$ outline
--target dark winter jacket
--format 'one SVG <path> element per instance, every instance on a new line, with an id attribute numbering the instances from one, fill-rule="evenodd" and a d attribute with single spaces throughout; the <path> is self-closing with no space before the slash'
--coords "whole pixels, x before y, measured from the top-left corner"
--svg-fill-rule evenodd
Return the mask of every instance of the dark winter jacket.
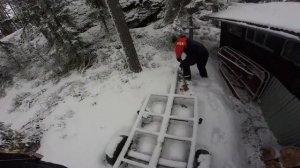
<path id="1" fill-rule="evenodd" d="M 203 57 L 207 58 L 209 54 L 206 48 L 200 43 L 194 40 L 184 37 L 177 39 L 176 48 L 176 56 L 177 60 L 180 60 L 183 52 L 185 52 L 186 56 L 186 60 L 189 60 L 192 64 L 204 59 L 201 57 Z"/>

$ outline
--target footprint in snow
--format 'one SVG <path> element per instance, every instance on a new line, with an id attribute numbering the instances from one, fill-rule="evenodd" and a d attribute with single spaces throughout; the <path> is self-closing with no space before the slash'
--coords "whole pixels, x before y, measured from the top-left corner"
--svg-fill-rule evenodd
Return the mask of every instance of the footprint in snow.
<path id="1" fill-rule="evenodd" d="M 200 82 L 196 82 L 199 84 L 196 84 L 202 87 L 207 87 L 211 85 L 211 81 L 208 79 L 202 78 L 198 81 Z"/>
<path id="2" fill-rule="evenodd" d="M 211 135 L 211 140 L 212 144 L 217 144 L 221 142 L 224 138 L 224 133 L 221 132 L 220 128 L 214 128 Z"/>

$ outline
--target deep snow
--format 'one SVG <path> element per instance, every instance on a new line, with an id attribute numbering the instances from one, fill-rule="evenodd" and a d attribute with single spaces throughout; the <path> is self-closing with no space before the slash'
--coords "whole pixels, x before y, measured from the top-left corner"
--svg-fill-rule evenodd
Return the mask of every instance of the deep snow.
<path id="1" fill-rule="evenodd" d="M 169 51 L 165 47 L 161 47 L 162 43 L 160 39 L 168 29 L 160 30 L 154 30 L 151 25 L 145 28 L 132 30 L 138 52 L 142 57 L 143 71 L 138 74 L 130 74 L 115 69 L 109 65 L 96 65 L 82 74 L 75 72 L 61 80 L 53 82 L 29 81 L 18 80 L 13 87 L 7 89 L 7 95 L 0 99 L 0 120 L 6 124 L 11 124 L 11 128 L 30 134 L 41 131 L 41 147 L 37 152 L 45 156 L 42 160 L 62 164 L 71 168 L 80 168 L 84 167 L 93 168 L 104 168 L 104 151 L 111 138 L 120 133 L 128 133 L 136 118 L 136 113 L 149 93 L 157 93 L 164 94 L 169 92 L 178 64 L 175 60 L 173 51 Z M 193 80 L 189 84 L 190 91 L 183 93 L 179 90 L 180 84 L 176 89 L 177 93 L 198 96 L 199 115 L 203 118 L 203 122 L 198 129 L 197 147 L 207 149 L 212 155 L 212 168 L 231 168 L 262 167 L 259 157 L 259 147 L 267 141 L 273 142 L 272 138 L 266 138 L 253 131 L 257 125 L 248 122 L 251 117 L 248 113 L 255 115 L 259 127 L 265 127 L 266 134 L 271 136 L 260 114 L 259 108 L 254 104 L 243 105 L 239 101 L 232 97 L 217 69 L 217 60 L 213 54 L 218 42 L 216 38 L 219 30 L 210 28 L 206 25 L 202 25 L 201 29 L 196 33 L 196 39 L 201 41 L 212 52 L 207 66 L 210 79 L 201 79 L 195 65 L 192 69 Z M 24 94 L 21 105 L 13 108 L 16 95 Z M 162 112 L 161 104 L 155 104 L 150 111 Z M 111 56 L 113 61 L 120 50 L 116 50 Z M 174 153 L 171 157 L 177 158 L 180 154 Z M 178 145 L 176 148 L 185 148 Z M 137 35 L 143 36 L 137 39 Z M 180 131 L 174 133 L 183 134 Z M 149 148 L 141 150 L 149 151 Z M 181 115 L 191 115 L 187 113 Z M 247 132 L 243 130 L 248 128 Z"/>
<path id="2" fill-rule="evenodd" d="M 300 23 L 295 20 L 299 19 L 300 4 L 296 2 L 270 2 L 268 3 L 234 3 L 225 10 L 217 13 L 212 14 L 211 16 L 219 18 L 227 19 L 231 19 L 237 21 L 243 21 L 255 24 L 262 25 L 275 28 L 286 30 L 293 32 L 298 33 L 300 32 Z"/>

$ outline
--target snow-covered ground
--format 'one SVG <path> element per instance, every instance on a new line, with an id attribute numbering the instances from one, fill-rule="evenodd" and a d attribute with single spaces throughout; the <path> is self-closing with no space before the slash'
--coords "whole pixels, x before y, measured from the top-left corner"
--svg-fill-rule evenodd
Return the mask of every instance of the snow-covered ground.
<path id="1" fill-rule="evenodd" d="M 0 99 L 0 122 L 11 125 L 12 129 L 18 130 L 29 135 L 38 132 L 41 137 L 41 146 L 37 152 L 44 156 L 43 160 L 56 163 L 62 164 L 71 168 L 105 168 L 103 155 L 105 148 L 113 136 L 121 132 L 128 132 L 136 118 L 136 114 L 148 93 L 168 93 L 170 89 L 174 75 L 178 65 L 174 58 L 174 53 L 159 45 L 165 42 L 159 41 L 165 32 L 161 30 L 155 30 L 149 27 L 133 30 L 133 36 L 136 42 L 137 51 L 142 57 L 143 71 L 138 74 L 130 74 L 126 72 L 117 70 L 109 65 L 95 65 L 82 74 L 75 72 L 59 81 L 44 82 L 36 80 L 32 81 L 17 80 L 12 88 L 6 89 L 7 95 Z M 203 43 L 212 53 L 207 66 L 210 79 L 201 79 L 195 65 L 192 69 L 193 79 L 190 83 L 188 92 L 178 93 L 197 96 L 199 100 L 199 114 L 203 119 L 203 123 L 198 127 L 197 147 L 207 149 L 212 155 L 212 168 L 244 168 L 251 167 L 256 168 L 263 167 L 259 157 L 259 149 L 262 144 L 273 140 L 263 138 L 255 128 L 263 128 L 264 134 L 270 134 L 260 114 L 260 110 L 253 102 L 245 105 L 232 97 L 217 69 L 217 61 L 213 52 L 217 45 L 216 32 L 212 30 L 213 36 L 208 27 L 204 27 L 195 35 L 205 36 L 209 38 L 200 38 Z M 120 50 L 116 50 L 110 56 L 113 62 Z M 208 34 L 200 34 L 206 30 Z"/>
<path id="2" fill-rule="evenodd" d="M 226 101 L 228 92 L 225 92 L 222 86 L 226 86 L 220 79 L 219 73 L 216 70 L 211 61 L 208 65 L 208 69 L 209 79 L 201 79 L 197 71 L 196 66 L 193 70 L 193 75 L 194 77 L 190 85 L 190 90 L 189 92 L 193 95 L 197 95 L 199 100 L 199 111 L 200 115 L 203 119 L 203 124 L 199 126 L 198 131 L 198 144 L 204 148 L 212 153 L 212 167 L 229 168 L 236 168 L 247 167 L 247 158 L 243 144 L 241 136 L 241 131 L 239 125 L 239 120 L 231 107 L 230 103 Z"/>
<path id="3" fill-rule="evenodd" d="M 100 68 L 85 73 L 90 74 L 86 77 L 75 73 L 56 84 L 51 83 L 35 88 L 33 82 L 25 83 L 16 83 L 14 87 L 7 91 L 8 95 L 0 100 L 1 111 L 0 116 L 0 120 L 8 124 L 12 124 L 11 128 L 18 130 L 24 130 L 22 126 L 26 125 L 35 131 L 38 124 L 43 133 L 41 141 L 41 146 L 38 152 L 44 156 L 43 160 L 62 164 L 72 168 L 91 167 L 104 167 L 103 162 L 104 157 L 102 155 L 106 146 L 114 134 L 124 128 L 130 128 L 134 122 L 137 111 L 146 95 L 150 93 L 168 93 L 170 85 L 170 80 L 172 76 L 172 68 L 169 66 L 162 66 L 161 68 L 152 70 L 146 69 L 140 74 L 129 74 L 114 72 L 105 79 L 101 79 L 102 72 Z M 14 102 L 14 99 L 19 93 L 30 92 L 31 95 L 27 97 L 23 104 L 13 112 L 9 112 Z"/>
<path id="4" fill-rule="evenodd" d="M 249 167 L 247 162 L 248 158 L 242 138 L 242 134 L 240 126 L 240 120 L 237 113 L 235 111 L 228 95 L 228 90 L 225 83 L 222 80 L 211 58 L 207 66 L 209 79 L 201 79 L 198 71 L 196 67 L 192 68 L 192 80 L 189 84 L 189 90 L 183 94 L 191 95 L 195 95 L 198 97 L 199 115 L 204 119 L 198 130 L 198 148 L 208 150 L 212 155 L 212 162 L 211 166 L 214 168 L 234 168 Z M 252 153 L 252 155 L 257 155 L 257 153 Z M 256 162 L 260 162 L 258 158 Z"/>

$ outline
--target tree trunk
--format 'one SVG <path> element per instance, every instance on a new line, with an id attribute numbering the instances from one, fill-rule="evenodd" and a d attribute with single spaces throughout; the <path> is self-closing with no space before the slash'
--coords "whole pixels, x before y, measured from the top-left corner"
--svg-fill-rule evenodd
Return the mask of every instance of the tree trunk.
<path id="1" fill-rule="evenodd" d="M 178 14 L 184 6 L 191 2 L 191 0 L 168 0 L 167 3 L 167 10 L 164 18 L 161 24 L 160 23 L 160 27 L 163 27 L 169 24 L 172 24 L 174 20 Z"/>
<path id="2" fill-rule="evenodd" d="M 13 57 L 15 56 L 13 55 L 11 50 L 13 50 L 14 49 L 12 44 L 8 43 L 4 43 L 0 42 L 0 46 L 1 52 L 5 53 L 5 56 L 9 59 L 13 60 L 13 61 L 17 66 L 19 71 L 22 67 L 22 66 L 20 62 L 19 62 L 17 58 Z"/>
<path id="3" fill-rule="evenodd" d="M 137 54 L 134 46 L 133 41 L 128 28 L 123 11 L 122 11 L 119 3 L 118 0 L 106 0 L 106 3 L 111 16 L 112 16 L 114 23 L 120 38 L 120 40 L 123 46 L 125 54 L 127 58 L 127 62 L 129 65 L 130 70 L 136 73 L 143 71 L 139 62 Z"/>
<path id="4" fill-rule="evenodd" d="M 3 16 L 1 17 L 4 17 L 3 20 L 8 19 L 9 19 L 9 16 L 6 11 L 4 6 L 2 5 L 6 5 L 2 2 L 1 1 L 0 8 L 1 12 Z"/>
<path id="5" fill-rule="evenodd" d="M 6 1 L 7 3 L 10 7 L 14 15 L 15 16 L 16 16 L 16 12 L 14 8 L 9 1 Z"/>
<path id="6" fill-rule="evenodd" d="M 6 16 L 2 10 L 0 6 L 0 21 L 2 21 L 6 19 Z"/>
<path id="7" fill-rule="evenodd" d="M 7 17 L 4 11 L 5 10 L 4 7 L 2 6 L 2 4 L 0 4 L 0 19 L 2 21 L 5 20 Z M 2 3 L 2 2 L 1 2 Z"/>

